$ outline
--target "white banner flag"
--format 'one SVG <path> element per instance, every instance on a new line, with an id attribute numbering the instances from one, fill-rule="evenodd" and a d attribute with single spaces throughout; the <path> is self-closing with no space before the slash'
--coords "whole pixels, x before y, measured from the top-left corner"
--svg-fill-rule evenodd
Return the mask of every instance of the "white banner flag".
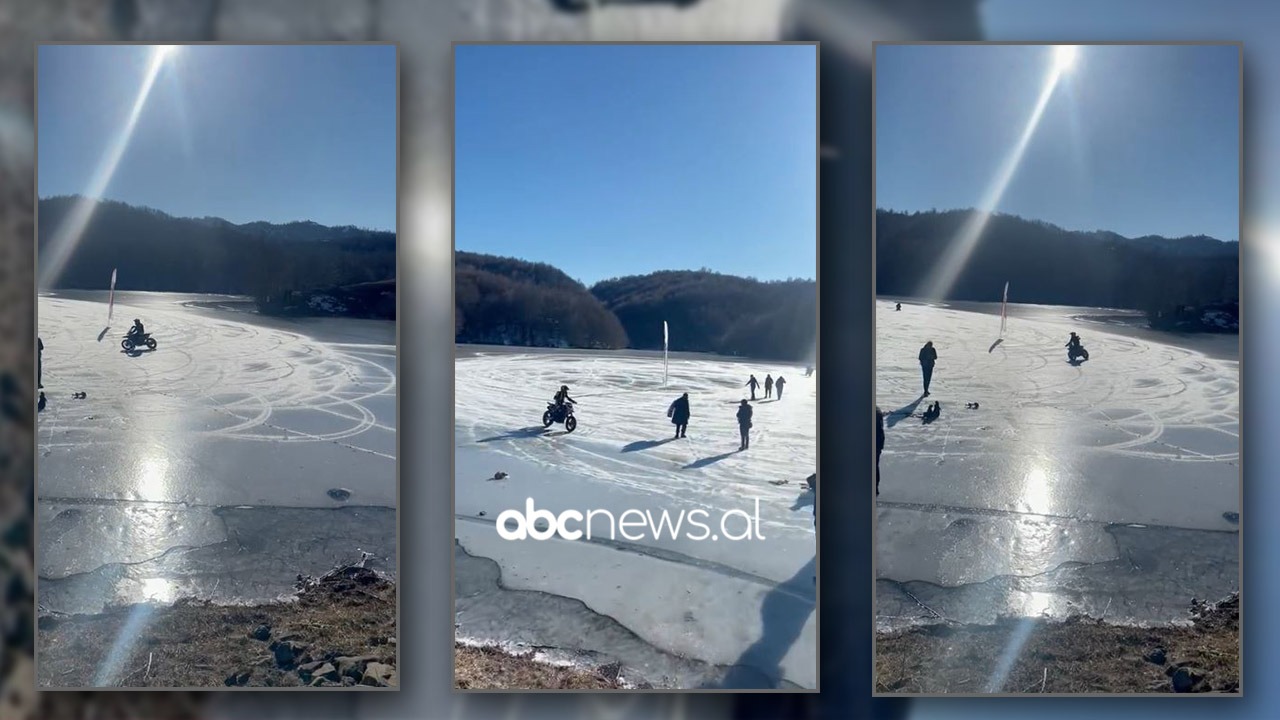
<path id="1" fill-rule="evenodd" d="M 663 331 L 664 367 L 664 385 L 666 385 L 668 380 L 668 353 L 669 341 L 668 324 L 664 319 L 663 326 Z"/>
<path id="2" fill-rule="evenodd" d="M 113 311 L 113 307 L 114 289 L 116 284 L 117 270 L 113 269 L 110 286 L 108 302 L 108 316 L 107 323 L 110 324 Z"/>

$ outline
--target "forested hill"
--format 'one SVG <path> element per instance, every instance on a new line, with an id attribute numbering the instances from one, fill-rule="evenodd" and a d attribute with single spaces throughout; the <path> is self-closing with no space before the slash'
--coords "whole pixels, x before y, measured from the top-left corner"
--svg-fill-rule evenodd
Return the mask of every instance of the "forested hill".
<path id="1" fill-rule="evenodd" d="M 1236 307 L 1239 299 L 1239 244 L 1201 236 L 1170 238 L 1155 236 L 1126 238 L 1114 233 L 1069 231 L 1053 225 L 1014 216 L 993 214 L 947 299 L 956 300 L 998 301 L 1006 280 L 1015 284 L 1017 302 L 1136 309 L 1145 311 L 1153 318 L 1178 313 L 1180 308 Z M 878 295 L 916 296 L 923 294 L 929 272 L 955 239 L 972 211 L 906 213 L 881 210 L 877 211 L 876 265 Z"/>
<path id="2" fill-rule="evenodd" d="M 582 285 L 550 265 L 468 252 L 455 252 L 455 342 L 507 345 L 612 349 L 627 347 L 627 336 L 618 320 Z"/>
<path id="3" fill-rule="evenodd" d="M 117 289 L 131 290 L 242 294 L 256 296 L 265 309 L 290 310 L 318 293 L 366 283 L 379 283 L 379 314 L 385 314 L 387 293 L 391 293 L 390 307 L 394 307 L 394 281 L 396 277 L 396 233 L 348 227 L 328 227 L 311 222 L 279 224 L 256 222 L 239 225 L 217 218 L 180 218 L 152 209 L 106 200 L 97 202 L 88 223 L 65 267 L 54 282 L 57 289 L 106 289 L 113 267 L 119 270 Z M 38 237 L 42 263 L 51 257 L 49 244 L 82 197 L 58 196 L 39 200 Z M 368 297 L 367 284 L 360 293 Z"/>
<path id="4" fill-rule="evenodd" d="M 816 340 L 817 312 L 816 285 L 813 281 L 766 282 L 703 271 L 671 271 L 606 280 L 589 289 L 550 265 L 458 251 L 455 266 L 456 342 L 554 347 L 662 349 L 662 321 L 670 323 L 672 351 L 696 351 L 801 361 L 811 360 Z"/>
<path id="5" fill-rule="evenodd" d="M 662 348 L 662 322 L 666 319 L 671 329 L 672 350 L 710 352 L 761 358 L 804 361 L 813 359 L 817 336 L 817 285 L 813 280 L 762 281 L 705 271 L 667 271 L 603 281 L 592 287 L 592 293 L 614 312 L 628 333 L 633 349 L 658 349 Z"/>

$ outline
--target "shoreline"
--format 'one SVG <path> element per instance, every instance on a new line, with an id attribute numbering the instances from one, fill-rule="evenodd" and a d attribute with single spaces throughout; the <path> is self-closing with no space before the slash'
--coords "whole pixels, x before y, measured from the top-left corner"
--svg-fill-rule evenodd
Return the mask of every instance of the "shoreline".
<path id="1" fill-rule="evenodd" d="M 120 307 L 132 307 L 144 314 L 150 307 L 162 311 L 183 310 L 248 326 L 289 332 L 304 336 L 314 341 L 335 344 L 372 344 L 398 349 L 397 320 L 340 315 L 273 315 L 237 307 L 249 302 L 245 296 L 174 292 L 116 291 L 115 304 Z M 107 290 L 53 290 L 40 292 L 39 298 L 106 305 Z M 122 335 L 129 322 L 118 313 L 111 324 Z"/>
<path id="2" fill-rule="evenodd" d="M 588 357 L 625 357 L 623 358 L 662 361 L 664 351 L 629 348 L 603 349 L 514 345 L 497 345 L 478 343 L 454 342 L 455 361 L 496 354 L 570 354 Z M 795 368 L 801 375 L 806 365 L 805 361 L 793 360 L 782 360 L 718 354 L 709 352 L 687 351 L 669 351 L 668 356 L 671 361 L 710 361 L 740 364 L 761 364 Z M 808 366 L 812 366 L 817 371 L 816 361 L 809 361 Z"/>
<path id="3" fill-rule="evenodd" d="M 1241 355 L 1241 337 L 1239 333 L 1219 333 L 1209 332 L 1195 333 L 1163 331 L 1148 327 L 1142 311 L 1111 308 L 1098 308 L 1079 306 L 1061 306 L 1017 303 L 1011 302 L 1009 306 L 1009 319 L 1015 321 L 1021 319 L 1047 321 L 1065 325 L 1074 322 L 1101 332 L 1128 338 L 1155 342 L 1202 353 L 1213 359 L 1239 362 Z M 931 307 L 958 312 L 995 316 L 999 314 L 1000 302 L 947 300 L 934 302 L 916 298 L 888 296 L 876 296 L 875 302 L 888 304 L 899 302 L 908 305 Z"/>
<path id="4" fill-rule="evenodd" d="M 1030 618 L 1002 618 L 993 625 L 939 623 L 875 634 L 874 691 L 877 695 L 992 694 L 1241 693 L 1240 674 L 1239 593 L 1214 603 L 1193 602 L 1187 623 L 1152 626 L 1119 625 L 1078 615 L 1061 620 Z"/>
<path id="5" fill-rule="evenodd" d="M 453 654 L 453 686 L 455 690 L 604 690 L 649 689 L 646 684 L 633 686 L 622 679 L 620 663 L 610 663 L 596 667 L 587 667 L 558 663 L 541 657 L 533 650 L 522 652 L 505 649 L 493 643 L 471 643 L 455 640 Z"/>
<path id="6" fill-rule="evenodd" d="M 318 578 L 300 578 L 296 597 L 253 605 L 220 605 L 187 599 L 167 606 L 142 604 L 111 608 L 103 613 L 39 618 L 37 685 L 45 689 L 102 687 L 161 688 L 279 687 L 398 688 L 398 589 L 394 580 L 357 564 L 341 566 Z M 140 639 L 123 646 L 120 639 L 133 635 Z"/>

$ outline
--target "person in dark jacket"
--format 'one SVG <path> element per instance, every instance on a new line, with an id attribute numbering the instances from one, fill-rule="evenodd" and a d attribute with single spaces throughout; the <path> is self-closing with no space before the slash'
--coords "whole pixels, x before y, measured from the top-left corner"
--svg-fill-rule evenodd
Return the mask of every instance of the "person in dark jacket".
<path id="1" fill-rule="evenodd" d="M 875 489 L 876 497 L 879 493 L 880 473 L 880 459 L 885 442 L 884 421 L 884 415 L 881 409 L 877 406 L 875 410 L 876 420 L 876 460 Z"/>
<path id="2" fill-rule="evenodd" d="M 765 392 L 765 398 L 771 398 L 774 384 L 774 381 L 771 374 L 767 374 L 764 384 Z"/>
<path id="3" fill-rule="evenodd" d="M 1070 335 L 1067 344 L 1064 346 L 1069 349 L 1075 348 L 1079 348 L 1081 341 L 1079 336 L 1074 332 L 1070 332 Z"/>
<path id="4" fill-rule="evenodd" d="M 752 426 L 752 421 L 753 409 L 747 400 L 743 399 L 740 404 L 739 408 L 736 415 L 740 431 L 740 450 L 745 450 L 749 449 L 749 433 Z"/>
<path id="5" fill-rule="evenodd" d="M 938 356 L 936 350 L 934 349 L 932 341 L 928 341 L 921 350 L 918 357 L 922 369 L 923 381 L 923 396 L 928 397 L 930 394 L 929 390 L 935 364 Z"/>
<path id="6" fill-rule="evenodd" d="M 940 402 L 934 401 L 926 410 L 922 415 L 923 423 L 925 424 L 929 424 L 939 419 L 941 413 Z"/>
<path id="7" fill-rule="evenodd" d="M 569 396 L 569 389 L 566 385 L 562 385 L 560 389 L 556 393 L 553 399 L 554 403 L 558 406 L 566 404 L 576 404 L 576 401 Z"/>
<path id="8" fill-rule="evenodd" d="M 676 399 L 669 407 L 668 414 L 676 428 L 675 433 L 675 438 L 684 438 L 686 432 L 689 419 L 691 415 L 689 402 L 688 393 L 684 393 L 681 397 Z"/>
<path id="9" fill-rule="evenodd" d="M 751 399 L 752 401 L 756 400 L 756 393 L 757 389 L 760 385 L 759 381 L 751 374 L 746 385 L 751 391 Z"/>
<path id="10" fill-rule="evenodd" d="M 812 506 L 812 515 L 814 527 L 816 531 L 816 510 L 817 498 L 816 494 L 817 486 L 817 472 L 809 476 L 806 481 L 810 489 L 814 494 Z M 814 581 L 816 585 L 816 576 L 815 574 Z"/>
<path id="11" fill-rule="evenodd" d="M 775 387 L 777 394 L 777 399 L 781 400 L 783 393 L 783 388 L 786 381 L 782 376 L 778 376 L 780 377 L 775 381 Z"/>

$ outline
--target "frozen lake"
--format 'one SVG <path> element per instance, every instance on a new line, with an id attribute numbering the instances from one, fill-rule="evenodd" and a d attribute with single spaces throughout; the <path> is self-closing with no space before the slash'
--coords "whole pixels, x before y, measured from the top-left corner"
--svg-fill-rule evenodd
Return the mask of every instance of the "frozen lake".
<path id="1" fill-rule="evenodd" d="M 39 297 L 39 334 L 44 343 L 43 378 L 48 405 L 38 416 L 37 556 L 40 605 L 45 612 L 92 613 L 111 605 L 195 597 L 224 602 L 256 602 L 289 593 L 297 574 L 316 574 L 369 551 L 372 565 L 394 573 L 396 553 L 396 348 L 393 322 L 344 320 L 283 320 L 203 307 L 210 297 L 156 293 L 117 293 L 112 328 L 99 339 L 107 320 L 105 293 L 66 292 Z M 136 316 L 158 342 L 157 350 L 126 354 L 119 340 Z M 328 491 L 340 488 L 350 492 L 345 500 L 334 499 Z"/>
<path id="2" fill-rule="evenodd" d="M 967 622 L 990 622 L 1000 615 L 1064 617 L 1077 612 L 1127 623 L 1165 623 L 1185 619 L 1191 599 L 1217 599 L 1239 589 L 1239 362 L 1229 351 L 1235 336 L 1198 340 L 1196 350 L 1176 346 L 1177 338 L 1114 325 L 1084 324 L 1070 310 L 1011 312 L 1003 342 L 993 348 L 1000 320 L 988 313 L 904 303 L 901 312 L 883 299 L 877 303 L 876 400 L 887 416 L 877 515 L 877 618 L 881 630 L 945 618 Z M 923 400 L 917 352 L 931 339 L 939 354 L 929 398 Z M 1064 345 L 1071 330 L 1079 332 L 1091 359 L 1079 365 L 1068 364 Z M 919 416 L 934 399 L 942 404 L 941 418 L 926 425 Z"/>
<path id="3" fill-rule="evenodd" d="M 663 360 L 648 354 L 460 348 L 456 368 L 455 486 L 458 637 L 542 649 L 566 660 L 618 660 L 650 682 L 664 686 L 816 687 L 815 543 L 812 495 L 801 484 L 816 468 L 816 377 L 804 378 L 804 369 L 784 364 L 680 356 L 671 360 L 669 385 L 663 386 Z M 703 511 L 716 536 L 697 540 L 684 533 L 650 532 L 624 537 L 602 516 L 592 518 L 593 538 L 510 541 L 499 537 L 494 519 L 505 509 L 523 509 L 529 497 L 540 510 L 607 510 L 617 518 L 630 508 L 653 517 Z M 751 449 L 738 453 L 737 404 L 750 394 L 743 386 L 751 372 L 763 381 L 767 372 L 788 379 L 783 398 L 755 402 Z M 561 384 L 569 384 L 580 426 L 570 435 L 558 423 L 544 429 L 540 417 Z M 692 416 L 686 438 L 677 440 L 665 412 L 669 404 L 684 391 L 690 394 Z M 718 534 L 741 536 L 758 511 L 758 537 L 733 541 Z"/>

